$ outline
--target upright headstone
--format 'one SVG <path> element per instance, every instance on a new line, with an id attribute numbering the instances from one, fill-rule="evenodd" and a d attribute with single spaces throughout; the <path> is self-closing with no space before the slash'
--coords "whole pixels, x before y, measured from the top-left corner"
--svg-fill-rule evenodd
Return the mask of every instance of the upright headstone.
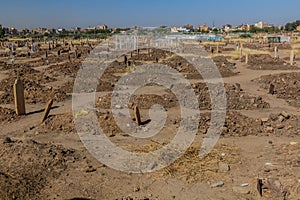
<path id="1" fill-rule="evenodd" d="M 19 115 L 24 115 L 26 114 L 25 105 L 24 90 L 24 86 L 21 80 L 20 79 L 16 79 L 13 87 L 14 91 L 14 99 L 16 114 Z"/>
<path id="2" fill-rule="evenodd" d="M 270 84 L 269 89 L 269 94 L 275 95 L 274 94 L 275 90 L 275 86 L 272 84 Z"/>
<path id="3" fill-rule="evenodd" d="M 141 121 L 139 109 L 135 104 L 134 107 L 134 114 L 135 120 L 137 124 L 137 125 L 141 125 Z"/>
<path id="4" fill-rule="evenodd" d="M 245 63 L 248 64 L 248 62 L 249 56 L 247 52 L 245 58 Z"/>

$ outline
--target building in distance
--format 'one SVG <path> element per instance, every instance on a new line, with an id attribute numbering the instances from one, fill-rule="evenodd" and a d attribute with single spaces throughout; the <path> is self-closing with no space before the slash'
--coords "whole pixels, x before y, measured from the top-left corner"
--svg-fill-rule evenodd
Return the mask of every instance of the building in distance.
<path id="1" fill-rule="evenodd" d="M 107 30 L 108 28 L 108 26 L 104 24 L 102 25 L 98 25 L 97 28 L 99 30 Z"/>
<path id="2" fill-rule="evenodd" d="M 254 27 L 261 29 L 266 28 L 271 26 L 267 23 L 262 21 L 256 23 L 255 22 Z"/>
<path id="3" fill-rule="evenodd" d="M 201 26 L 200 24 L 198 28 L 200 32 L 209 32 L 210 29 L 209 26 L 205 25 L 207 24 L 202 24 Z"/>

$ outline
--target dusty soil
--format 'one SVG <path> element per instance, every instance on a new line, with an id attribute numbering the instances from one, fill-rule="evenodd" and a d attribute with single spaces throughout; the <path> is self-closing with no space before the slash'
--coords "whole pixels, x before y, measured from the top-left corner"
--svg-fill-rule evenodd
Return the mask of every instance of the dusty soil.
<path id="1" fill-rule="evenodd" d="M 158 49 L 142 49 L 127 55 L 127 63 L 121 58 L 112 63 L 103 76 L 97 88 L 95 111 L 101 128 L 113 143 L 129 151 L 146 153 L 156 150 L 169 143 L 180 127 L 180 111 L 177 98 L 170 90 L 154 84 L 146 85 L 144 94 L 138 91 L 131 98 L 128 107 L 133 118 L 132 104 L 139 105 L 142 121 L 149 120 L 149 108 L 155 104 L 163 105 L 167 113 L 166 125 L 157 135 L 146 139 L 138 139 L 123 133 L 116 123 L 111 111 L 111 95 L 115 84 L 123 74 L 144 63 L 158 62 L 169 65 L 184 75 L 191 83 L 199 102 L 201 117 L 197 134 L 193 143 L 183 156 L 167 167 L 152 173 L 131 174 L 115 170 L 103 164 L 94 158 L 83 145 L 76 131 L 73 118 L 71 96 L 74 80 L 83 60 L 91 49 L 89 44 L 70 46 L 71 61 L 68 57 L 69 46 L 62 44 L 49 51 L 47 45 L 42 45 L 41 52 L 33 53 L 31 58 L 24 58 L 24 52 L 17 52 L 16 63 L 0 62 L 0 156 L 2 161 L 0 165 L 0 199 L 7 199 L 299 199 L 300 171 L 300 149 L 299 70 L 295 67 L 285 66 L 283 60 L 274 59 L 269 55 L 251 55 L 247 66 L 243 59 L 239 61 L 233 61 L 224 56 L 213 55 L 213 59 L 224 79 L 227 99 L 227 112 L 222 134 L 215 148 L 202 159 L 198 155 L 201 143 L 210 125 L 211 117 L 211 102 L 207 86 L 192 65 L 177 55 Z M 24 82 L 27 111 L 26 116 L 17 116 L 14 111 L 12 87 L 17 76 Z M 49 99 L 55 100 L 49 116 L 42 124 L 41 119 L 44 106 Z M 257 189 L 258 178 L 262 180 L 262 198 Z M 276 86 L 274 95 L 268 93 L 270 82 Z M 230 46 L 221 46 L 220 51 L 236 51 Z M 75 48 L 82 54 L 79 58 L 75 58 Z M 49 63 L 45 63 L 45 51 L 48 51 Z M 253 43 L 254 48 L 266 48 Z M 288 45 L 282 45 L 281 49 L 288 49 Z M 58 50 L 62 50 L 61 56 L 56 55 Z M 9 60 L 3 53 L 3 60 Z M 148 127 L 146 122 L 143 126 Z"/>

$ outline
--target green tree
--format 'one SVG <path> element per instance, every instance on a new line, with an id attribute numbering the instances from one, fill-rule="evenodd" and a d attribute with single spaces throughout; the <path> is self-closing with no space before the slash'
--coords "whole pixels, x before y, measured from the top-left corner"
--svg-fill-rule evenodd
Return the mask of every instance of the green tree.
<path id="1" fill-rule="evenodd" d="M 288 31 L 292 31 L 296 30 L 297 26 L 300 26 L 300 20 L 296 20 L 295 22 L 290 22 L 285 25 L 285 30 Z"/>
<path id="2" fill-rule="evenodd" d="M 216 34 L 220 31 L 216 28 L 215 28 L 211 31 Z"/>
<path id="3" fill-rule="evenodd" d="M 0 29 L 0 38 L 3 38 L 4 36 L 4 31 L 2 27 Z"/>

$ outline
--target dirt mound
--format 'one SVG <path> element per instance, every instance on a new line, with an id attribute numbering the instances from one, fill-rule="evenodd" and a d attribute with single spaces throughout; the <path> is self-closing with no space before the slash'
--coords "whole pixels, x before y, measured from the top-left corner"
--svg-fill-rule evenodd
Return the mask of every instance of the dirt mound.
<path id="1" fill-rule="evenodd" d="M 21 66 L 23 66 L 23 64 L 13 64 L 5 62 L 2 62 L 0 66 L 0 70 L 4 70 L 2 71 L 6 70 L 17 69 Z"/>
<path id="2" fill-rule="evenodd" d="M 54 115 L 50 115 L 45 121 L 39 128 L 41 129 L 55 131 L 55 132 L 59 131 L 64 133 L 66 134 L 71 133 L 75 133 L 75 126 L 73 122 L 73 116 L 71 112 L 67 112 L 69 113 Z"/>
<path id="3" fill-rule="evenodd" d="M 15 121 L 20 118 L 15 112 L 14 110 L 7 108 L 0 107 L 0 120 L 1 124 L 9 123 L 10 122 Z"/>
<path id="4" fill-rule="evenodd" d="M 265 102 L 260 96 L 255 96 L 247 93 L 242 90 L 238 84 L 235 85 L 231 84 L 225 84 L 225 87 L 227 99 L 227 109 L 234 110 L 250 110 L 268 108 L 270 107 L 269 103 Z M 170 108 L 174 107 L 178 105 L 178 101 L 175 95 L 171 93 L 171 91 L 166 90 L 167 94 L 159 95 L 150 94 L 144 95 L 133 95 L 130 101 L 130 105 L 126 105 L 129 107 L 133 103 L 137 104 L 140 108 L 145 109 L 149 109 L 152 105 L 157 104 L 163 105 L 166 108 Z M 205 83 L 193 83 L 192 86 L 198 99 L 199 105 L 200 110 L 207 110 L 211 109 L 211 101 L 209 92 L 208 87 Z M 111 105 L 111 94 L 108 94 L 98 99 L 96 106 L 102 109 L 110 109 Z"/>
<path id="5" fill-rule="evenodd" d="M 83 157 L 73 149 L 68 149 L 61 146 L 40 143 L 33 140 L 23 141 L 17 141 L 10 138 L 6 138 L 0 142 L 2 142 L 0 149 L 1 160 L 0 169 L 0 195 L 2 199 L 40 199 L 41 190 L 48 184 L 50 180 L 58 178 L 62 172 L 66 170 L 69 164 L 75 162 L 82 161 Z M 20 167 L 20 163 L 22 163 L 22 167 Z"/>
<path id="6" fill-rule="evenodd" d="M 297 125 L 300 121 L 300 116 L 291 115 L 284 113 L 273 113 L 267 118 L 251 118 L 236 111 L 227 111 L 226 115 L 225 122 L 221 136 L 226 137 L 238 136 L 239 137 L 251 135 L 261 136 L 262 135 L 278 135 L 276 136 L 287 135 L 291 136 L 293 135 L 297 135 L 300 130 Z M 105 113 L 97 113 L 101 126 L 103 130 L 107 135 L 111 137 L 117 134 L 123 134 L 115 122 L 111 112 Z M 204 113 L 201 113 L 201 116 L 198 134 L 206 134 L 210 125 L 211 119 L 211 115 L 208 111 Z M 179 124 L 180 120 L 180 115 L 176 117 L 172 116 L 169 120 L 169 115 L 165 125 L 166 127 L 171 126 L 174 124 Z"/>
<path id="7" fill-rule="evenodd" d="M 117 125 L 112 114 L 112 113 L 109 112 L 105 113 L 101 113 L 97 112 L 97 114 L 102 131 L 109 137 L 112 137 L 118 134 L 121 134 L 122 132 L 120 128 Z"/>
<path id="8" fill-rule="evenodd" d="M 233 73 L 235 72 L 231 71 L 235 69 L 235 63 L 233 63 L 229 62 L 227 58 L 224 56 L 217 56 L 212 58 L 215 63 L 217 66 L 221 75 L 223 76 L 221 77 L 227 77 L 237 75 L 237 73 Z"/>
<path id="9" fill-rule="evenodd" d="M 300 73 L 299 73 L 293 72 L 295 73 L 285 73 L 274 75 L 269 75 L 263 76 L 253 81 L 260 83 L 263 88 L 267 90 L 269 90 L 270 84 L 273 84 L 275 87 L 274 95 L 278 98 L 284 99 L 291 105 L 299 108 L 300 106 Z"/>
<path id="10" fill-rule="evenodd" d="M 249 110 L 266 108 L 270 107 L 268 103 L 263 100 L 262 97 L 249 94 L 243 91 L 238 84 L 233 85 L 231 84 L 225 84 L 226 95 L 227 99 L 227 109 L 234 110 L 244 110 L 242 109 Z M 199 101 L 200 109 L 211 109 L 211 102 L 208 87 L 205 83 L 196 83 L 192 85 L 193 89 L 194 89 Z"/>
<path id="11" fill-rule="evenodd" d="M 282 49 L 287 50 L 288 50 L 292 49 L 291 45 L 288 43 L 284 43 L 268 44 L 251 43 L 244 43 L 243 46 L 244 48 L 255 49 L 253 50 L 262 49 L 269 50 L 270 52 L 274 51 L 275 46 L 277 46 L 278 50 Z"/>
<path id="12" fill-rule="evenodd" d="M 226 137 L 235 136 L 239 136 L 239 137 L 243 136 L 252 135 L 257 135 L 261 134 L 263 130 L 260 119 L 253 119 L 241 114 L 240 112 L 234 111 L 227 111 L 222 133 L 221 136 Z M 200 133 L 205 134 L 206 134 L 210 125 L 211 117 L 210 113 L 204 113 L 204 114 L 201 119 L 200 124 L 201 130 L 200 128 Z"/>
<path id="13" fill-rule="evenodd" d="M 21 77 L 21 79 L 24 85 L 24 94 L 26 103 L 35 103 L 39 102 L 46 103 L 49 99 L 53 99 L 58 102 L 62 101 L 68 98 L 68 96 L 64 90 L 66 90 L 66 86 L 64 87 L 55 88 L 46 86 L 48 84 L 56 80 L 42 72 L 40 72 L 29 67 L 25 67 L 17 70 L 13 70 L 10 74 L 9 78 L 5 79 L 0 82 L 0 86 L 4 92 L 4 93 L 0 95 L 0 103 L 6 104 L 13 103 L 14 99 L 13 94 L 13 86 L 17 77 Z"/>
<path id="14" fill-rule="evenodd" d="M 130 55 L 130 60 L 148 61 L 156 61 L 156 59 L 160 60 L 172 56 L 170 55 L 175 55 L 171 52 L 170 52 L 160 49 L 152 48 L 148 48 L 150 49 L 139 49 L 139 54 L 137 51 L 133 51 L 132 58 Z"/>
<path id="15" fill-rule="evenodd" d="M 47 84 L 47 83 L 55 81 L 56 79 L 45 74 L 45 73 L 38 71 L 34 69 L 28 65 L 22 65 L 15 69 L 12 69 L 9 73 L 9 78 L 4 80 L 0 82 L 0 86 L 2 91 L 7 91 L 11 89 L 13 85 L 15 80 L 18 78 L 23 79 L 25 82 L 25 86 L 26 84 L 26 82 L 34 82 L 38 84 Z"/>
<path id="16" fill-rule="evenodd" d="M 0 87 L 4 93 L 0 95 L 0 102 L 5 104 L 9 103 L 13 103 L 14 99 L 13 94 L 13 87 L 15 80 L 19 77 L 22 81 L 24 85 L 24 92 L 26 103 L 34 103 L 41 102 L 45 103 L 52 98 L 57 101 L 61 101 L 66 99 L 67 97 L 66 93 L 60 89 L 56 89 L 49 87 L 44 86 L 56 80 L 56 79 L 51 77 L 47 75 L 43 72 L 38 71 L 26 65 L 22 65 L 17 69 L 13 69 L 9 74 L 9 78 L 5 79 L 0 82 Z"/>
<path id="17" fill-rule="evenodd" d="M 131 66 L 133 65 L 137 67 L 144 63 L 160 63 L 171 67 L 175 69 L 179 72 L 185 75 L 186 78 L 191 79 L 202 79 L 202 77 L 196 69 L 184 58 L 174 54 L 174 53 L 159 49 L 151 48 L 153 49 L 141 49 L 138 56 L 135 50 L 131 58 L 131 54 L 126 55 L 128 62 Z M 234 63 L 230 63 L 224 56 L 218 56 L 213 58 L 217 65 L 222 76 L 225 77 L 236 75 L 237 74 L 231 71 L 234 69 Z M 128 72 L 127 65 L 122 61 L 114 61 L 107 70 L 107 72 L 114 73 L 124 73 Z"/>
<path id="18" fill-rule="evenodd" d="M 297 135 L 300 130 L 297 124 L 300 122 L 300 116 L 290 115 L 284 112 L 282 113 L 271 113 L 268 118 L 261 118 L 263 119 L 255 118 L 251 118 L 236 111 L 227 111 L 226 115 L 225 122 L 221 136 L 226 137 L 237 136 L 258 135 L 256 136 L 265 135 L 275 135 L 279 136 L 286 135 L 292 136 L 293 135 Z M 200 133 L 205 134 L 210 126 L 210 113 L 204 113 L 201 119 L 200 124 Z"/>
<path id="19" fill-rule="evenodd" d="M 267 54 L 250 54 L 248 58 L 248 62 L 249 66 L 250 69 L 261 70 L 281 70 L 296 69 L 296 68 L 285 63 L 283 59 L 279 59 L 271 57 L 271 55 Z M 245 62 L 245 56 L 240 60 L 243 62 Z"/>
<path id="20" fill-rule="evenodd" d="M 75 62 L 71 62 L 73 63 L 68 62 L 66 63 L 53 65 L 49 67 L 46 69 L 47 73 L 54 77 L 63 76 L 68 76 L 74 78 L 76 77 L 77 73 L 80 68 L 81 64 L 81 63 L 77 61 Z"/>
<path id="21" fill-rule="evenodd" d="M 39 102 L 44 103 L 48 102 L 50 99 L 54 99 L 55 101 L 59 102 L 63 101 L 69 97 L 66 93 L 59 88 L 46 87 L 33 80 L 27 79 L 23 80 L 22 80 L 24 84 L 24 90 L 25 102 L 34 104 Z M 14 102 L 13 91 L 13 85 L 15 81 L 15 78 L 9 78 L 9 79 L 2 81 L 2 83 L 7 81 L 7 83 L 5 89 L 5 93 L 1 94 L 0 97 L 0 103 L 6 104 L 10 104 Z"/>

